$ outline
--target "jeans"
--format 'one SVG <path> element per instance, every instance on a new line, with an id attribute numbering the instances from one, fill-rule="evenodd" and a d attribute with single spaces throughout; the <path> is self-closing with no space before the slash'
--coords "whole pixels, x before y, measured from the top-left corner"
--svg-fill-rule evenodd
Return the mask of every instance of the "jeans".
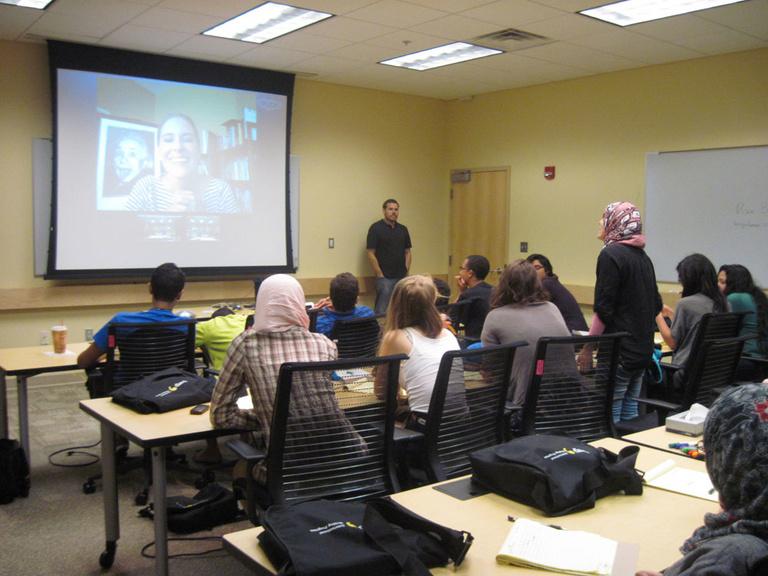
<path id="1" fill-rule="evenodd" d="M 374 314 L 386 314 L 390 298 L 393 290 L 395 286 L 400 279 L 396 279 L 383 277 L 376 277 L 375 282 L 376 296 L 374 308 Z"/>
<path id="2" fill-rule="evenodd" d="M 627 370 L 620 363 L 617 368 L 614 393 L 613 416 L 615 422 L 622 420 L 627 420 L 638 416 L 638 405 L 635 399 L 639 396 L 642 387 L 643 379 L 646 368 L 639 368 L 632 370 Z"/>

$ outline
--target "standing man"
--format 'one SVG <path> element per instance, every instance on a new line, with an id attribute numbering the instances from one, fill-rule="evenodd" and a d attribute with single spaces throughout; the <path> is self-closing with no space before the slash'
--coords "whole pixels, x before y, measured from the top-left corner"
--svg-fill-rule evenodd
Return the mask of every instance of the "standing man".
<path id="1" fill-rule="evenodd" d="M 376 297 L 374 311 L 377 315 L 386 313 L 391 294 L 398 281 L 408 275 L 411 263 L 411 242 L 408 229 L 397 222 L 399 211 L 399 203 L 393 199 L 387 199 L 383 205 L 383 219 L 372 224 L 367 234 L 367 249 L 368 257 L 375 274 Z"/>
<path id="2" fill-rule="evenodd" d="M 460 320 L 464 325 L 464 332 L 466 337 L 471 339 L 480 340 L 485 318 L 489 309 L 489 300 L 492 287 L 485 279 L 490 270 L 490 263 L 486 257 L 479 255 L 470 255 L 463 262 L 459 269 L 459 274 L 455 277 L 460 293 L 456 302 L 467 301 L 471 302 L 466 310 L 458 313 L 461 318 L 452 318 L 457 328 Z"/>

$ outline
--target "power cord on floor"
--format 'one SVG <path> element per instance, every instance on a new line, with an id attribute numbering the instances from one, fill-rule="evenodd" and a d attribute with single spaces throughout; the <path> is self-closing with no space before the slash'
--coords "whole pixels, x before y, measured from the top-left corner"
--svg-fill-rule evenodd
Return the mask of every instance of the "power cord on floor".
<path id="1" fill-rule="evenodd" d="M 96 454 L 84 451 L 84 450 L 96 447 L 102 442 L 99 439 L 96 443 L 89 445 L 71 447 L 56 451 L 52 453 L 48 456 L 48 460 L 51 465 L 59 467 L 81 467 L 90 466 L 99 462 L 101 458 Z M 85 456 L 91 458 L 87 461 L 74 464 L 58 463 L 54 461 L 54 457 L 65 452 L 67 458 L 76 455 Z"/>
<path id="2" fill-rule="evenodd" d="M 220 547 L 200 552 L 173 554 L 169 554 L 168 559 L 197 557 L 217 552 L 224 552 L 222 545 Z M 180 541 L 203 541 L 207 540 L 212 541 L 217 541 L 221 543 L 221 536 L 207 536 L 205 537 L 188 537 L 168 538 L 167 542 Z M 154 555 L 148 553 L 147 550 L 155 545 L 154 540 L 141 549 L 141 555 L 146 558 L 155 559 Z"/>

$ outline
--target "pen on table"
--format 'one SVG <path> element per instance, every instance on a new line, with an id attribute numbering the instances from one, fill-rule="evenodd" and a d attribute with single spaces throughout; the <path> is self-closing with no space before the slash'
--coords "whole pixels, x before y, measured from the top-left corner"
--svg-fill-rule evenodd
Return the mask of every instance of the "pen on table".
<path id="1" fill-rule="evenodd" d="M 561 526 L 549 524 L 543 524 L 546 526 L 555 529 L 560 530 L 564 530 L 566 529 Z M 508 521 L 513 522 L 517 521 L 517 517 L 512 516 L 508 516 Z"/>

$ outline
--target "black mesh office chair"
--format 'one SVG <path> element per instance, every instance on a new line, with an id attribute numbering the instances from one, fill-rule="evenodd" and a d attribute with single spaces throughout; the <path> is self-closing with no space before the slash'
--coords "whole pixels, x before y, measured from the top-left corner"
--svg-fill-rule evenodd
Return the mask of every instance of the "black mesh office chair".
<path id="1" fill-rule="evenodd" d="M 323 362 L 285 363 L 280 368 L 271 427 L 263 433 L 268 446 L 264 452 L 238 440 L 227 440 L 227 445 L 247 462 L 246 489 L 249 518 L 258 525 L 258 515 L 271 504 L 290 503 L 316 499 L 361 500 L 397 492 L 400 488 L 394 472 L 392 452 L 399 368 L 403 355 L 376 358 L 352 359 Z M 254 470 L 258 465 L 259 480 L 254 478 Z M 381 398 L 376 393 L 378 381 Z"/>
<path id="2" fill-rule="evenodd" d="M 338 319 L 333 326 L 329 338 L 336 342 L 339 358 L 360 358 L 376 356 L 380 341 L 381 331 L 379 319 L 384 315 L 375 315 L 364 317 Z"/>
<path id="3" fill-rule="evenodd" d="M 615 436 L 613 417 L 614 388 L 621 341 L 628 333 L 617 333 L 592 336 L 556 337 L 544 337 L 539 339 L 534 356 L 530 379 L 522 411 L 522 432 L 526 435 L 549 432 L 563 434 L 586 441 Z M 579 372 L 576 356 L 584 346 L 589 346 L 594 354 L 593 368 L 583 373 Z"/>
<path id="4" fill-rule="evenodd" d="M 664 380 L 666 384 L 663 390 L 656 390 L 656 395 L 669 402 L 677 402 L 681 400 L 680 392 L 687 387 L 688 376 L 686 367 L 694 367 L 701 363 L 702 358 L 704 341 L 736 337 L 740 335 L 744 319 L 748 312 L 727 312 L 723 313 L 708 313 L 703 315 L 698 326 L 686 366 L 682 366 L 671 363 L 662 363 L 661 366 L 664 372 Z M 676 373 L 682 371 L 681 376 L 676 378 Z M 676 382 L 679 386 L 673 387 L 672 382 Z"/>
<path id="5" fill-rule="evenodd" d="M 176 321 L 138 323 L 110 323 L 108 327 L 108 338 L 105 363 L 102 369 L 103 377 L 92 392 L 93 397 L 106 397 L 114 390 L 148 375 L 170 367 L 177 367 L 191 372 L 195 372 L 195 329 L 196 321 L 192 319 L 181 319 Z M 151 482 L 151 467 L 148 450 L 143 457 L 131 460 L 121 457 L 117 472 L 122 473 L 141 466 L 145 471 L 145 487 L 136 497 L 136 505 L 142 505 L 146 503 Z M 99 475 L 89 478 L 83 485 L 83 492 L 88 493 L 95 492 L 95 480 L 100 479 Z"/>
<path id="6" fill-rule="evenodd" d="M 708 407 L 724 390 L 735 384 L 736 371 L 743 349 L 745 341 L 757 337 L 753 334 L 749 335 L 717 339 L 705 339 L 697 343 L 696 362 L 688 361 L 684 375 L 684 386 L 677 396 L 678 402 L 671 402 L 657 399 L 643 398 L 637 400 L 653 408 L 658 414 L 658 424 L 663 423 L 667 415 L 678 413 L 688 409 L 695 403 Z"/>
<path id="7" fill-rule="evenodd" d="M 504 408 L 516 349 L 526 342 L 517 343 L 469 350 L 449 351 L 443 355 L 431 397 L 422 446 L 423 472 L 414 467 L 412 462 L 408 462 L 408 472 L 415 483 L 425 480 L 418 477 L 423 473 L 426 482 L 431 483 L 454 478 L 471 473 L 468 454 L 475 450 L 504 442 Z"/>

